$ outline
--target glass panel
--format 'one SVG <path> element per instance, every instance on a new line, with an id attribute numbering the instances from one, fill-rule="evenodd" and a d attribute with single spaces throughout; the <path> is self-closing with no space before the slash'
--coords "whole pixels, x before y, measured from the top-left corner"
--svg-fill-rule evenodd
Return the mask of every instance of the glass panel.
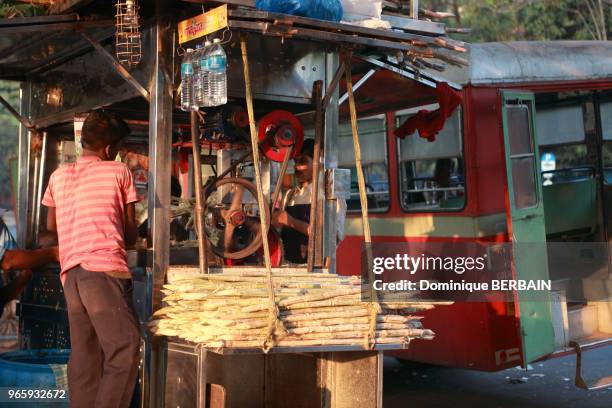
<path id="1" fill-rule="evenodd" d="M 529 113 L 529 109 L 527 105 L 506 105 L 507 119 L 507 123 L 510 146 L 510 154 L 515 155 L 519 154 L 532 153 L 533 149 L 531 141 L 531 133 L 529 123 L 530 118 Z"/>
<path id="2" fill-rule="evenodd" d="M 612 101 L 611 101 L 600 104 L 600 116 L 602 124 L 601 123 L 603 138 L 605 140 L 612 140 Z"/>
<path id="3" fill-rule="evenodd" d="M 526 157 L 511 159 L 513 188 L 514 192 L 515 206 L 520 209 L 521 208 L 534 207 L 537 203 L 537 198 L 534 163 L 534 156 Z"/>
<path id="4" fill-rule="evenodd" d="M 382 163 L 386 163 L 386 132 L 385 119 L 370 119 L 358 120 L 358 129 L 361 148 L 362 162 L 364 165 L 369 164 Z M 354 165 L 355 160 L 351 127 L 350 123 L 342 123 L 338 129 L 338 166 L 348 168 Z"/>
<path id="5" fill-rule="evenodd" d="M 585 140 L 582 106 L 578 105 L 549 109 L 538 109 L 536 120 L 538 141 L 539 145 L 548 145 L 572 143 L 581 142 Z"/>
<path id="6" fill-rule="evenodd" d="M 407 136 L 403 139 L 399 139 L 399 153 L 401 161 L 430 159 L 451 158 L 461 156 L 461 117 L 460 108 L 447 119 L 443 128 L 437 136 L 435 142 L 430 142 L 416 134 Z M 412 115 L 403 115 L 397 117 L 397 125 L 400 126 Z"/>
<path id="7" fill-rule="evenodd" d="M 585 144 L 577 144 L 579 145 L 549 146 L 540 149 L 540 155 L 543 157 L 548 154 L 552 154 L 554 159 L 555 166 L 555 170 L 569 169 L 572 168 L 588 166 L 587 147 Z"/>
<path id="8" fill-rule="evenodd" d="M 397 141 L 399 162 L 400 184 L 400 204 L 404 210 L 415 212 L 444 211 L 455 211 L 460 210 L 465 206 L 464 169 L 462 157 L 462 142 L 461 109 L 457 109 L 447 120 L 443 128 L 437 136 L 434 142 L 430 142 L 414 134 Z M 397 126 L 401 126 L 411 115 L 402 115 L 397 117 Z"/>
<path id="9" fill-rule="evenodd" d="M 358 127 L 366 189 L 368 207 L 369 211 L 385 211 L 389 205 L 389 186 L 388 165 L 386 143 L 386 122 L 382 116 L 358 120 Z M 361 207 L 359 195 L 351 126 L 349 122 L 338 125 L 338 168 L 351 169 L 351 195 L 346 208 L 350 211 L 360 211 Z"/>
<path id="10" fill-rule="evenodd" d="M 612 167 L 612 143 L 604 143 L 603 148 L 602 155 L 602 159 L 604 167 Z"/>
<path id="11" fill-rule="evenodd" d="M 400 161 L 400 203 L 403 209 L 407 211 L 423 212 L 432 211 L 454 211 L 462 209 L 465 204 L 465 193 L 463 173 L 463 163 L 460 157 L 431 160 Z"/>

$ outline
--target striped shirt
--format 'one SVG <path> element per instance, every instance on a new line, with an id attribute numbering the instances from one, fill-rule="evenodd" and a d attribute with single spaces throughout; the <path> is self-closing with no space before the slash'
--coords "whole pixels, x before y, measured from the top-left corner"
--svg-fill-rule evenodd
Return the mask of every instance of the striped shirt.
<path id="1" fill-rule="evenodd" d="M 86 270 L 105 272 L 113 274 L 128 274 L 128 269 L 124 239 L 125 205 L 138 201 L 131 174 L 126 164 L 112 161 L 102 161 L 99 157 L 85 156 L 72 163 L 58 169 L 51 175 L 48 186 L 42 201 L 43 205 L 56 208 L 56 219 L 62 284 L 65 280 L 67 271 L 79 265 Z"/>

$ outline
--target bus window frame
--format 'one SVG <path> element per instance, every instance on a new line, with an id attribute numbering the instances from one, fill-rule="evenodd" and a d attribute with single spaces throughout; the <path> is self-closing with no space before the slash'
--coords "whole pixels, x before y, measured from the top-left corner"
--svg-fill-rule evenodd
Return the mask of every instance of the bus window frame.
<path id="1" fill-rule="evenodd" d="M 609 183 L 605 175 L 605 171 L 608 169 L 612 169 L 612 162 L 604 162 L 604 150 L 606 146 L 612 146 L 612 137 L 608 139 L 605 139 L 602 116 L 602 111 L 601 109 L 603 104 L 612 104 L 612 94 L 604 94 L 596 97 L 596 114 L 599 149 L 599 164 L 602 174 L 602 185 L 610 186 L 612 183 Z"/>
<path id="2" fill-rule="evenodd" d="M 360 120 L 376 119 L 378 116 L 382 116 L 382 120 L 384 125 L 384 148 L 385 154 L 384 154 L 388 187 L 388 203 L 386 207 L 381 209 L 373 209 L 368 206 L 368 214 L 373 214 L 380 215 L 389 213 L 391 210 L 392 197 L 391 184 L 390 161 L 389 150 L 387 141 L 389 136 L 389 125 L 386 113 L 373 115 L 367 117 L 359 118 L 357 122 Z M 346 209 L 347 215 L 357 215 L 361 212 L 361 208 L 357 209 Z M 338 168 L 346 168 L 338 165 Z M 346 123 L 350 124 L 350 121 L 346 121 Z M 352 139 L 352 135 L 347 137 Z M 362 169 L 366 166 L 362 165 Z M 350 190 L 348 194 L 352 194 Z M 348 206 L 348 199 L 347 201 L 347 208 Z M 342 123 L 338 124 L 342 126 Z M 353 171 L 352 167 L 350 170 Z"/>
<path id="3" fill-rule="evenodd" d="M 461 156 L 463 163 L 462 169 L 464 200 L 462 207 L 443 209 L 443 208 L 423 210 L 412 210 L 406 209 L 402 202 L 402 173 L 400 169 L 401 162 L 400 158 L 401 154 L 400 138 L 393 135 L 396 151 L 397 177 L 397 195 L 396 200 L 402 213 L 411 214 L 434 214 L 438 213 L 445 214 L 457 214 L 465 212 L 468 205 L 469 196 L 468 191 L 467 159 L 465 149 L 465 123 L 464 108 L 462 104 L 458 108 L 460 132 Z M 405 115 L 397 115 L 397 112 L 394 112 L 394 121 L 396 128 L 400 126 L 399 117 Z M 408 137 L 421 137 L 417 134 L 405 136 Z M 419 159 L 422 160 L 438 160 L 436 159 Z"/>
<path id="4" fill-rule="evenodd" d="M 530 133 L 530 137 L 531 153 L 521 153 L 513 155 L 511 151 L 508 152 L 508 160 L 506 163 L 506 169 L 508 165 L 513 176 L 513 165 L 512 160 L 516 158 L 521 158 L 515 156 L 533 156 L 534 162 L 533 176 L 534 176 L 535 201 L 534 205 L 528 206 L 520 206 L 516 202 L 514 205 L 518 211 L 529 210 L 533 210 L 539 208 L 543 203 L 543 197 L 541 192 L 539 192 L 540 187 L 538 184 L 539 176 L 541 177 L 541 173 L 539 152 L 539 144 L 535 139 L 537 136 L 537 123 L 534 129 L 535 120 L 537 120 L 537 109 L 535 101 L 523 100 L 519 100 L 517 104 L 509 103 L 510 101 L 506 100 L 502 105 L 502 109 L 507 109 L 508 105 L 517 107 L 524 106 L 527 108 L 528 118 L 528 126 Z M 515 202 L 516 200 L 516 187 L 514 177 L 511 181 Z M 511 136 L 508 128 L 508 143 L 511 144 Z M 536 118 L 534 121 L 534 110 L 536 113 Z M 538 174 L 538 168 L 540 168 L 539 172 L 540 174 Z M 508 193 L 510 196 L 510 192 L 508 189 Z"/>
<path id="5" fill-rule="evenodd" d="M 602 114 L 602 105 L 607 104 L 612 104 L 612 96 L 606 96 L 601 98 L 597 98 L 596 109 L 597 125 L 599 130 L 600 138 L 602 145 L 608 143 L 612 143 L 612 136 L 609 138 L 605 138 L 603 125 Z"/>

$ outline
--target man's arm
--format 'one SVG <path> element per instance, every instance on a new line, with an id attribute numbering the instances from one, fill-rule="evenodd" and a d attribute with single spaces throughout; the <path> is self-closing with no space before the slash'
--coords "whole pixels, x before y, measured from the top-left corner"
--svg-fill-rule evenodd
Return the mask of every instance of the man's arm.
<path id="1" fill-rule="evenodd" d="M 48 211 L 47 212 L 47 231 L 48 231 L 54 234 L 57 234 L 56 213 L 56 208 L 54 207 L 47 207 Z"/>
<path id="2" fill-rule="evenodd" d="M 5 255 L 1 261 L 0 266 L 2 270 L 21 270 L 37 268 L 47 264 L 59 261 L 58 246 L 37 249 L 31 250 L 27 250 L 17 249 L 7 250 Z"/>
<path id="3" fill-rule="evenodd" d="M 272 220 L 272 226 L 281 226 L 291 228 L 305 235 L 309 235 L 309 224 L 301 220 L 295 218 L 290 215 L 285 211 L 279 210 L 273 211 Z"/>
<path id="4" fill-rule="evenodd" d="M 136 223 L 135 206 L 133 202 L 126 205 L 125 210 L 125 224 L 124 239 L 126 247 L 131 247 L 135 245 L 138 235 L 138 228 Z"/>

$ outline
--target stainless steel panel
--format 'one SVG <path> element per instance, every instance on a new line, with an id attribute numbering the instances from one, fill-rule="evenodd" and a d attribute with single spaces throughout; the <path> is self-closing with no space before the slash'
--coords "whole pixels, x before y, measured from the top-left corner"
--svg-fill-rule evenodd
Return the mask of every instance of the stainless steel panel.
<path id="1" fill-rule="evenodd" d="M 253 99 L 260 99 L 301 103 L 310 103 L 313 82 L 325 78 L 325 54 L 321 49 L 320 44 L 297 40 L 284 41 L 280 38 L 257 35 L 248 35 L 248 49 L 250 55 L 258 55 L 257 59 L 251 58 L 250 72 L 252 78 L 258 78 L 252 83 Z M 236 39 L 225 49 L 228 54 L 228 94 L 233 97 L 244 97 L 244 80 L 242 70 L 240 44 Z"/>
<path id="2" fill-rule="evenodd" d="M 389 22 L 393 28 L 397 28 L 408 32 L 425 33 L 430 33 L 436 35 L 442 35 L 446 34 L 445 25 L 442 23 L 428 21 L 394 15 L 382 14 L 381 16 L 381 20 Z"/>
<path id="3" fill-rule="evenodd" d="M 327 169 L 326 176 L 327 181 L 326 186 L 326 199 L 331 200 L 341 199 L 348 200 L 350 197 L 351 169 L 336 168 L 334 169 Z"/>

